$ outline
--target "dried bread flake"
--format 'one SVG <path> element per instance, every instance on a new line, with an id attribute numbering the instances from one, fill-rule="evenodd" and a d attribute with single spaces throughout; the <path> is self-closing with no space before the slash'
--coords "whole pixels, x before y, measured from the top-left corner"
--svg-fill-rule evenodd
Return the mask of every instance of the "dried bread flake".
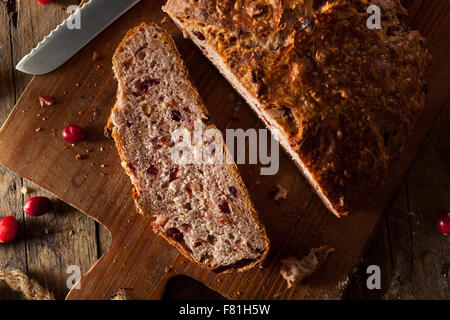
<path id="1" fill-rule="evenodd" d="M 287 190 L 280 185 L 281 184 L 276 184 L 276 185 L 274 188 L 274 196 L 273 196 L 276 201 L 283 199 L 284 201 L 287 197 L 287 193 L 288 194 Z"/>
<path id="2" fill-rule="evenodd" d="M 323 264 L 327 258 L 329 254 L 335 250 L 335 249 L 325 245 L 317 248 L 312 248 L 309 253 L 301 258 L 295 257 L 291 257 L 281 260 L 281 267 L 280 272 L 282 276 L 288 283 L 288 288 L 290 288 L 295 284 L 300 284 L 303 280 L 311 275 L 319 269 Z"/>

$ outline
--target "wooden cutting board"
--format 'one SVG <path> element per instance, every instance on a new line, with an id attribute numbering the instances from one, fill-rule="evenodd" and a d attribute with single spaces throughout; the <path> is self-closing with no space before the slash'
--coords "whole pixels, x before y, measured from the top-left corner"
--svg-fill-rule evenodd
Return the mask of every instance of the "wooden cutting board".
<path id="1" fill-rule="evenodd" d="M 219 275 L 206 271 L 191 263 L 163 240 L 155 236 L 151 229 L 150 220 L 136 214 L 131 194 L 131 184 L 121 167 L 114 143 L 103 136 L 103 128 L 115 101 L 116 85 L 111 69 L 111 57 L 116 47 L 128 29 L 144 21 L 160 22 L 165 15 L 160 9 L 164 0 L 144 0 L 107 29 L 91 43 L 56 71 L 44 76 L 35 77 L 25 91 L 0 132 L 0 163 L 43 188 L 102 223 L 111 232 L 112 244 L 110 250 L 81 278 L 81 289 L 72 289 L 67 299 L 108 299 L 120 288 L 125 288 L 130 297 L 138 299 L 159 299 L 169 278 L 181 274 L 193 277 L 224 296 L 233 299 L 333 299 L 340 298 L 352 272 L 359 260 L 387 206 L 449 97 L 450 70 L 449 63 L 450 6 L 448 1 L 409 1 L 410 23 L 428 39 L 434 59 L 430 72 L 428 104 L 410 145 L 401 159 L 393 165 L 388 185 L 378 192 L 365 208 L 339 220 L 326 210 L 300 173 L 282 151 L 279 172 L 274 176 L 259 176 L 259 165 L 240 165 L 240 171 L 266 226 L 272 245 L 270 253 L 263 267 L 240 274 Z M 262 124 L 210 63 L 169 21 L 160 24 L 171 32 L 186 62 L 191 75 L 213 119 L 219 128 L 263 128 Z M 279 260 L 293 255 L 305 255 L 311 248 L 325 244 L 335 248 L 324 266 L 301 285 L 289 289 L 279 274 Z M 87 129 L 87 140 L 73 147 L 65 143 L 60 137 L 61 129 L 70 122 L 78 124 Z M 287 199 L 276 202 L 270 195 L 272 188 L 278 183 L 289 191 Z M 57 99 L 57 105 L 41 107 L 38 100 L 40 95 L 51 95 Z M 100 58 L 93 61 L 93 52 L 100 53 Z M 78 154 L 82 156 L 81 160 L 75 159 Z"/>

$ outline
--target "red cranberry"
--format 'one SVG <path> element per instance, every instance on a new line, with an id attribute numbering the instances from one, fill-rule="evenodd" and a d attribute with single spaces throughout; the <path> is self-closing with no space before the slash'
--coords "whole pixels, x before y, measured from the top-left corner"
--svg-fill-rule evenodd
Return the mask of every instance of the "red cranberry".
<path id="1" fill-rule="evenodd" d="M 192 31 L 192 32 L 198 39 L 202 41 L 205 40 L 205 37 L 201 32 L 197 31 Z"/>
<path id="2" fill-rule="evenodd" d="M 48 4 L 54 1 L 52 0 L 38 0 L 38 2 L 44 5 Z"/>
<path id="3" fill-rule="evenodd" d="M 158 149 L 160 148 L 167 143 L 167 138 L 164 136 L 158 136 L 154 138 L 151 141 L 154 147 L 154 148 Z"/>
<path id="4" fill-rule="evenodd" d="M 48 106 L 53 105 L 55 103 L 55 99 L 53 97 L 49 96 L 40 96 L 39 99 L 40 105 L 43 106 L 47 105 Z"/>
<path id="5" fill-rule="evenodd" d="M 148 92 L 148 88 L 152 86 L 159 85 L 160 83 L 160 79 L 153 78 L 149 78 L 140 83 L 138 87 L 140 91 L 144 92 L 142 93 L 146 93 Z"/>
<path id="6" fill-rule="evenodd" d="M 194 243 L 194 248 L 196 248 L 202 245 L 203 243 L 200 241 L 198 241 Z"/>
<path id="7" fill-rule="evenodd" d="M 206 125 L 208 126 L 212 124 L 212 120 L 208 117 L 204 118 L 202 118 L 202 122 Z"/>
<path id="8" fill-rule="evenodd" d="M 228 203 L 229 202 L 223 199 L 222 198 L 219 202 L 219 210 L 220 208 L 221 212 L 226 213 L 230 213 L 230 208 Z"/>
<path id="9" fill-rule="evenodd" d="M 113 139 L 112 134 L 112 129 L 105 127 L 104 130 L 104 136 L 109 139 Z"/>
<path id="10" fill-rule="evenodd" d="M 166 235 L 171 238 L 178 242 L 183 242 L 184 238 L 184 236 L 182 232 L 176 228 L 172 227 L 166 231 Z"/>
<path id="11" fill-rule="evenodd" d="M 446 211 L 442 211 L 439 216 L 438 220 L 437 221 L 437 228 L 440 233 L 445 235 L 450 234 L 450 212 Z"/>
<path id="12" fill-rule="evenodd" d="M 189 195 L 191 196 L 192 194 L 192 189 L 190 184 L 188 184 L 185 186 L 185 190 L 188 194 Z"/>
<path id="13" fill-rule="evenodd" d="M 25 213 L 29 215 L 34 217 L 36 216 L 40 216 L 46 213 L 52 209 L 52 205 L 51 200 L 45 197 L 34 197 L 29 199 L 25 202 L 24 209 Z"/>
<path id="14" fill-rule="evenodd" d="M 76 144 L 80 142 L 84 139 L 85 135 L 84 129 L 77 125 L 73 124 L 67 126 L 63 128 L 62 132 L 62 136 L 65 141 L 71 144 Z"/>
<path id="15" fill-rule="evenodd" d="M 17 236 L 18 232 L 18 223 L 15 217 L 12 216 L 8 216 L 0 220 L 0 243 L 6 243 L 12 241 Z"/>
<path id="16" fill-rule="evenodd" d="M 237 187 L 231 186 L 229 188 L 230 193 L 236 198 L 238 197 L 238 190 L 235 188 Z"/>

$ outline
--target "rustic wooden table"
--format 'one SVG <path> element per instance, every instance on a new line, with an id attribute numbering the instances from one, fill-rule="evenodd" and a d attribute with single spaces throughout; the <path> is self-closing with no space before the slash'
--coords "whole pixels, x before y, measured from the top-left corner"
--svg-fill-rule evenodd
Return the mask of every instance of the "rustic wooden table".
<path id="1" fill-rule="evenodd" d="M 359 268 L 349 280 L 345 297 L 361 299 L 450 299 L 450 238 L 436 233 L 435 222 L 439 210 L 450 207 L 450 106 L 448 101 L 430 137 L 416 160 L 381 224 Z M 86 272 L 110 246 L 109 233 L 101 225 L 70 206 L 56 200 L 55 211 L 38 219 L 29 219 L 24 213 L 22 207 L 28 197 L 39 195 L 51 196 L 44 191 L 0 166 L 0 217 L 13 214 L 20 221 L 20 234 L 13 243 L 0 246 L 0 268 L 11 267 L 21 269 L 50 289 L 58 299 L 63 299 L 68 291 L 66 283 L 68 277 L 67 268 L 73 265 L 79 266 L 82 272 Z M 66 8 L 81 1 L 59 0 L 52 5 L 42 6 L 35 0 L 0 0 L 0 124 L 3 123 L 32 76 L 15 71 L 14 66 L 26 54 L 46 35 L 67 16 Z M 215 294 L 192 280 L 179 278 L 170 283 L 166 294 L 167 298 L 218 298 Z M 366 267 L 373 264 L 380 265 L 382 272 L 382 289 L 369 291 L 366 287 Z M 403 1 L 408 6 L 426 0 Z M 29 194 L 23 194 L 20 190 L 27 186 Z M 184 288 L 182 297 L 176 288 L 181 286 Z"/>

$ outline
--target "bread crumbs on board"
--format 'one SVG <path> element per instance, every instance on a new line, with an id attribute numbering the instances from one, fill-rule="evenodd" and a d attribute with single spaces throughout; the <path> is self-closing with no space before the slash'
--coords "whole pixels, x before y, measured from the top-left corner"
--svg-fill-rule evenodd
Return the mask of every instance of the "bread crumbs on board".
<path id="1" fill-rule="evenodd" d="M 92 60 L 95 61 L 99 59 L 100 55 L 99 56 L 98 52 L 94 51 L 92 56 Z"/>

